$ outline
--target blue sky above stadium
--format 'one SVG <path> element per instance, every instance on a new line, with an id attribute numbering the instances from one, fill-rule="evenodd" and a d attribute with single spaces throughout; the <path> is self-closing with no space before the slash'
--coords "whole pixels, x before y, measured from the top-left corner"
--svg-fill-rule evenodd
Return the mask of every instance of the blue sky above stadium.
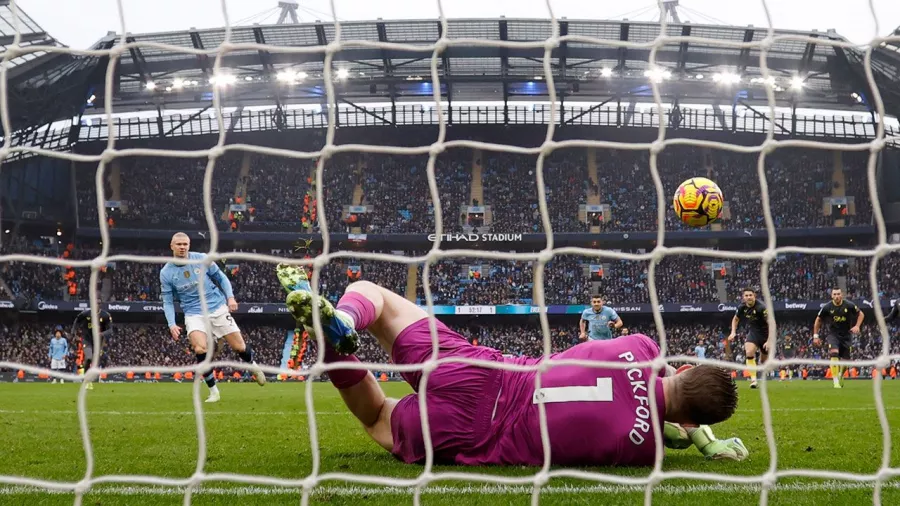
<path id="1" fill-rule="evenodd" d="M 18 0 L 18 4 L 47 31 L 63 43 L 76 48 L 86 48 L 110 31 L 122 31 L 116 0 Z M 825 31 L 831 27 L 852 41 L 860 43 L 870 40 L 876 29 L 866 0 L 767 0 L 775 28 Z M 127 30 L 136 33 L 219 27 L 225 24 L 221 0 L 121 0 Z M 762 0 L 681 0 L 683 17 L 694 23 L 767 26 Z M 392 0 L 384 2 L 365 0 L 335 0 L 337 15 L 340 20 L 403 19 L 428 19 L 438 17 L 437 1 L 428 0 Z M 547 18 L 547 9 L 545 0 L 444 0 L 444 13 L 450 18 L 499 17 Z M 576 19 L 614 19 L 651 20 L 654 0 L 640 0 L 628 3 L 603 1 L 588 2 L 583 0 L 550 0 L 556 15 Z M 226 0 L 230 23 L 274 22 L 277 18 L 277 0 Z M 896 0 L 872 0 L 880 23 L 880 33 L 885 36 L 900 25 L 900 3 Z M 300 20 L 304 22 L 329 19 L 331 8 L 328 0 L 301 0 Z M 275 11 L 268 16 L 261 15 L 265 11 Z"/>

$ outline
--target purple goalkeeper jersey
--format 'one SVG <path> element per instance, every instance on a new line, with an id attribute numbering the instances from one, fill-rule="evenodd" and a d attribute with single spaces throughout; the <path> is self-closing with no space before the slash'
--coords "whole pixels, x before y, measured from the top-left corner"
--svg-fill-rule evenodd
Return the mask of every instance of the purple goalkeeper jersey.
<path id="1" fill-rule="evenodd" d="M 552 465 L 652 465 L 656 456 L 650 408 L 650 396 L 655 395 L 660 428 L 663 424 L 665 407 L 662 378 L 650 385 L 651 370 L 648 366 L 617 369 L 566 365 L 554 367 L 542 375 L 541 392 L 535 393 L 535 372 L 503 372 L 500 393 L 496 402 L 489 438 L 472 451 L 456 457 L 458 464 L 542 465 L 543 456 L 537 400 L 539 395 L 545 403 Z M 563 352 L 553 355 L 553 359 L 573 359 L 627 363 L 648 362 L 659 355 L 658 345 L 647 336 L 637 334 L 606 341 L 588 341 Z M 521 364 L 539 364 L 542 359 L 516 358 L 505 361 Z"/>

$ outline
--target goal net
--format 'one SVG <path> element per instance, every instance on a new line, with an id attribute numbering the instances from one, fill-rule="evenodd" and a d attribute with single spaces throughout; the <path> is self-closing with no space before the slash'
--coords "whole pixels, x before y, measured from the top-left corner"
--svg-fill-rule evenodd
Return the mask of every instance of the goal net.
<path id="1" fill-rule="evenodd" d="M 95 319 L 99 308 L 97 283 L 100 269 L 112 260 L 164 264 L 169 258 L 134 255 L 110 255 L 110 230 L 106 222 L 104 174 L 113 159 L 125 156 L 160 156 L 207 160 L 203 192 L 210 253 L 201 263 L 207 266 L 224 257 L 212 202 L 212 176 L 217 160 L 230 150 L 246 150 L 261 154 L 316 161 L 315 187 L 322 244 L 321 254 L 309 260 L 279 258 L 271 255 L 227 252 L 228 259 L 298 264 L 311 268 L 313 292 L 318 293 L 321 268 L 342 255 L 330 240 L 324 194 L 324 169 L 328 159 L 345 152 L 428 155 L 427 180 L 435 217 L 434 247 L 422 258 L 354 251 L 353 257 L 365 260 L 409 264 L 425 262 L 423 282 L 434 348 L 433 357 L 418 368 L 423 374 L 418 396 L 426 451 L 425 465 L 416 479 L 321 471 L 321 459 L 313 381 L 306 381 L 305 393 L 313 471 L 308 476 L 293 480 L 255 475 L 206 472 L 207 446 L 200 374 L 193 383 L 193 401 L 199 445 L 196 472 L 187 480 L 153 476 L 95 474 L 85 383 L 78 392 L 77 409 L 86 461 L 86 475 L 75 483 L 0 475 L 0 483 L 76 493 L 76 505 L 98 484 L 138 484 L 183 487 L 185 504 L 208 481 L 302 488 L 302 504 L 308 503 L 314 490 L 325 482 L 410 487 L 416 505 L 430 483 L 457 480 L 532 488 L 531 504 L 540 503 L 542 489 L 552 478 L 569 477 L 607 484 L 645 487 L 645 504 L 651 504 L 655 487 L 668 479 L 682 479 L 761 487 L 760 504 L 765 504 L 780 479 L 800 477 L 874 483 L 874 503 L 880 504 L 883 484 L 896 474 L 890 465 L 891 440 L 880 375 L 874 375 L 873 385 L 877 414 L 883 436 L 880 470 L 873 474 L 797 469 L 779 470 L 766 375 L 762 374 L 760 391 L 769 467 L 765 473 L 754 476 L 714 473 L 689 473 L 663 470 L 664 450 L 655 397 L 649 397 L 657 459 L 650 474 L 633 478 L 604 472 L 552 468 L 545 406 L 538 402 L 544 463 L 534 474 L 522 477 L 497 476 L 472 469 L 464 473 L 436 471 L 426 400 L 429 374 L 441 363 L 451 361 L 509 370 L 538 370 L 536 389 L 540 389 L 541 373 L 562 364 L 609 368 L 652 366 L 656 372 L 668 363 L 709 363 L 741 371 L 748 369 L 743 364 L 667 354 L 666 334 L 654 277 L 658 263 L 670 255 L 692 255 L 713 259 L 761 260 L 762 298 L 772 308 L 769 269 L 778 254 L 791 253 L 870 258 L 869 279 L 873 300 L 879 300 L 877 273 L 878 260 L 896 249 L 889 244 L 876 186 L 876 159 L 889 140 L 882 120 L 872 142 L 857 144 L 776 138 L 775 124 L 768 120 L 765 141 L 753 146 L 667 136 L 667 121 L 661 118 L 655 141 L 630 143 L 595 140 L 555 140 L 559 107 L 551 55 L 562 43 L 580 43 L 630 49 L 650 49 L 648 69 L 654 70 L 658 51 L 682 43 L 759 51 L 759 67 L 765 80 L 772 75 L 767 64 L 767 52 L 781 40 L 851 48 L 851 43 L 799 34 L 776 34 L 770 19 L 768 36 L 753 42 L 715 40 L 673 33 L 663 15 L 658 36 L 648 43 L 562 34 L 551 0 L 546 3 L 552 34 L 545 40 L 523 42 L 449 37 L 448 23 L 439 0 L 440 38 L 428 45 L 353 40 L 342 35 L 341 22 L 334 21 L 334 40 L 323 46 L 291 47 L 232 41 L 230 26 L 219 48 L 197 49 L 165 44 L 127 41 L 123 1 L 118 1 L 121 41 L 109 50 L 76 50 L 72 48 L 21 46 L 20 20 L 13 16 L 18 35 L 3 53 L 4 62 L 21 55 L 39 51 L 110 57 L 104 100 L 107 125 L 113 125 L 113 68 L 118 58 L 134 47 L 214 57 L 213 75 L 219 74 L 223 55 L 238 51 L 264 51 L 287 54 L 313 53 L 324 55 L 323 84 L 327 100 L 327 128 L 324 145 L 314 152 L 291 151 L 258 146 L 227 144 L 220 88 L 213 86 L 213 107 L 217 109 L 218 143 L 203 152 L 143 148 L 117 149 L 116 128 L 109 128 L 108 148 L 99 155 L 79 155 L 11 145 L 11 135 L 5 136 L 0 159 L 25 152 L 98 164 L 96 185 L 102 252 L 95 259 L 75 261 L 26 255 L 4 255 L 0 261 L 23 261 L 91 269 L 89 304 Z M 530 367 L 456 359 L 439 359 L 430 279 L 432 263 L 444 258 L 465 257 L 534 262 L 535 305 L 546 309 L 544 287 L 546 264 L 558 255 L 578 255 L 611 260 L 649 261 L 648 289 L 662 354 L 650 364 L 545 360 L 540 366 Z M 656 195 L 659 230 L 654 250 L 640 254 L 574 247 L 556 247 L 545 188 L 545 159 L 556 150 L 567 148 L 596 148 L 647 152 Z M 878 246 L 868 250 L 776 246 L 776 227 L 771 211 L 765 166 L 766 157 L 775 150 L 787 147 L 868 152 L 868 185 L 877 231 Z M 541 225 L 546 234 L 546 247 L 535 254 L 442 248 L 443 227 L 441 197 L 435 176 L 436 158 L 448 148 L 465 148 L 537 156 L 535 171 Z M 680 144 L 758 156 L 758 173 L 768 244 L 764 250 L 750 253 L 668 246 L 664 226 L 669 207 L 657 163 L 661 151 Z M 449 48 L 473 46 L 491 48 L 528 48 L 542 50 L 543 80 L 549 95 L 550 113 L 544 143 L 533 148 L 464 140 L 448 140 L 439 66 L 443 55 Z M 334 56 L 348 46 L 400 51 L 430 52 L 430 80 L 439 131 L 432 144 L 416 147 L 335 144 L 336 103 Z M 213 362 L 211 357 L 191 368 L 162 366 L 93 368 L 86 372 L 85 381 L 97 379 L 102 373 L 193 372 L 212 366 L 246 370 L 246 363 L 225 361 Z M 888 335 L 880 305 L 873 305 L 883 342 L 881 354 L 873 360 L 840 362 L 848 366 L 888 367 L 891 359 Z M 872 49 L 890 38 L 874 38 L 865 49 L 866 72 L 877 118 L 884 118 L 884 106 L 871 70 Z M 772 359 L 758 369 L 767 373 L 788 365 L 833 365 L 828 360 L 798 359 Z M 0 362 L 1 367 L 78 381 L 77 376 L 20 363 Z M 313 366 L 298 373 L 312 379 L 338 368 L 352 368 L 345 363 L 324 364 L 321 354 Z M 0 116 L 5 131 L 11 132 L 6 98 L 7 68 L 0 69 L 3 95 Z M 546 356 L 551 350 L 550 327 L 546 310 L 539 312 Z M 380 371 L 410 371 L 407 365 L 361 363 L 359 367 Z M 665 113 L 658 82 L 651 77 L 649 83 L 656 110 Z M 775 116 L 775 96 L 772 86 L 765 86 L 770 118 Z M 320 351 L 325 346 L 317 310 L 312 312 Z M 769 346 L 776 344 L 775 312 L 769 312 Z M 276 375 L 290 371 L 267 366 L 266 373 Z M 94 347 L 99 351 L 102 341 L 94 328 Z M 220 7 L 228 25 L 229 14 L 224 0 Z M 332 18 L 337 19 L 336 2 L 332 1 Z"/>

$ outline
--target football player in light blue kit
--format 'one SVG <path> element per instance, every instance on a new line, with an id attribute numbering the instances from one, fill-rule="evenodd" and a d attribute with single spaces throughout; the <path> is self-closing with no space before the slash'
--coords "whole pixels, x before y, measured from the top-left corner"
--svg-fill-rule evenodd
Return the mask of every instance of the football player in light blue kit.
<path id="1" fill-rule="evenodd" d="M 591 308 L 585 309 L 582 313 L 580 323 L 580 337 L 581 341 L 592 340 L 608 340 L 614 338 L 612 329 L 620 329 L 623 325 L 623 321 L 613 309 L 604 305 L 604 300 L 602 295 L 593 295 L 591 302 Z"/>
<path id="2" fill-rule="evenodd" d="M 67 341 L 63 332 L 62 326 L 57 326 L 50 342 L 48 355 L 51 360 L 51 369 L 55 371 L 64 371 L 66 368 L 66 360 L 69 350 L 69 346 Z M 58 380 L 54 377 L 51 382 L 55 384 Z M 60 383 L 64 383 L 64 379 L 60 379 Z"/>
<path id="3" fill-rule="evenodd" d="M 186 264 L 175 260 L 164 265 L 159 274 L 165 315 L 172 337 L 177 341 L 181 334 L 181 328 L 176 324 L 174 302 L 176 295 L 184 312 L 186 330 L 198 364 L 207 356 L 207 334 L 199 292 L 202 276 L 206 276 L 204 287 L 206 301 L 209 312 L 210 328 L 216 340 L 224 339 L 243 361 L 252 365 L 251 369 L 257 383 L 262 387 L 266 382 L 265 375 L 253 360 L 251 347 L 244 340 L 230 312 L 238 309 L 230 281 L 214 262 L 207 267 L 201 264 Z M 170 246 L 176 259 L 205 259 L 205 254 L 189 251 L 190 239 L 186 234 L 179 232 L 172 237 Z M 221 398 L 212 369 L 202 373 L 211 392 L 206 402 L 217 402 Z"/>

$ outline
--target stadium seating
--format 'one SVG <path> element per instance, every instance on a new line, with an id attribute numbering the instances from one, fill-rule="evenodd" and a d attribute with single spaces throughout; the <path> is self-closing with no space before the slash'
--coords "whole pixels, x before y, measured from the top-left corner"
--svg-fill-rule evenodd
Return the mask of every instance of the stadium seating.
<path id="1" fill-rule="evenodd" d="M 585 150 L 564 150 L 545 159 L 543 179 L 554 233 L 585 232 L 589 227 L 579 219 L 579 205 L 586 204 L 590 194 L 611 207 L 610 219 L 600 224 L 600 231 L 656 231 L 657 201 L 646 152 L 597 151 L 598 182 L 588 175 Z M 329 159 L 324 176 L 325 205 L 330 231 L 347 233 L 353 227 L 344 220 L 344 206 L 355 204 L 373 205 L 361 232 L 386 234 L 429 233 L 435 229 L 426 174 L 427 157 L 344 154 Z M 212 202 L 216 221 L 223 230 L 229 229 L 227 211 L 239 182 L 246 182 L 246 195 L 256 212 L 238 225 L 242 231 L 281 230 L 318 231 L 317 219 L 302 225 L 304 196 L 315 190 L 310 175 L 313 162 L 251 155 L 249 176 L 238 177 L 242 154 L 232 153 L 217 162 L 212 185 Z M 128 158 L 121 160 L 121 200 L 127 203 L 127 212 L 113 212 L 117 227 L 207 229 L 202 206 L 202 185 L 206 160 L 165 158 Z M 723 182 L 730 218 L 721 222 L 724 229 L 764 229 L 756 155 L 713 152 L 708 157 L 695 147 L 668 147 L 659 155 L 657 163 L 667 200 L 679 183 L 698 174 Z M 835 218 L 822 216 L 822 199 L 833 195 L 833 153 L 819 150 L 783 149 L 766 157 L 766 171 L 774 223 L 777 228 L 832 226 Z M 541 233 L 535 172 L 537 157 L 484 152 L 482 164 L 483 205 L 492 206 L 492 233 Z M 472 151 L 455 150 L 438 157 L 435 171 L 446 231 L 461 232 L 460 206 L 471 205 Z M 844 194 L 855 197 L 855 215 L 844 216 L 847 225 L 871 223 L 871 206 L 866 185 L 865 154 L 843 153 Z M 80 217 L 85 224 L 97 221 L 93 164 L 80 164 L 76 175 Z M 686 230 L 672 213 L 666 213 L 666 227 L 671 230 Z M 107 183 L 107 199 L 113 192 Z"/>
<path id="2" fill-rule="evenodd" d="M 430 273 L 433 301 L 440 305 L 533 304 L 533 273 L 530 263 L 463 258 L 447 258 L 433 264 Z M 585 266 L 597 260 L 571 256 L 558 256 L 548 264 L 545 273 L 545 304 L 584 304 L 598 289 L 613 304 L 649 303 L 648 262 L 605 261 L 606 274 L 595 287 L 585 273 Z M 656 267 L 656 287 L 661 302 L 733 302 L 740 299 L 741 291 L 747 287 L 760 288 L 760 261 L 733 261 L 725 282 L 726 298 L 720 299 L 713 276 L 705 264 L 709 259 L 681 255 L 665 257 Z M 773 300 L 800 301 L 826 299 L 837 278 L 829 269 L 825 256 L 782 255 L 770 267 L 769 277 Z M 33 300 L 87 299 L 89 270 L 84 268 L 74 269 L 76 292 L 70 295 L 64 269 L 57 266 L 12 262 L 2 265 L 0 276 L 11 290 L 9 297 Z M 407 264 L 342 258 L 327 266 L 320 275 L 320 290 L 331 300 L 336 301 L 349 283 L 357 278 L 376 282 L 405 296 L 408 274 Z M 109 279 L 111 291 L 100 291 L 104 301 L 159 301 L 159 264 L 117 262 L 100 275 L 100 280 Z M 269 263 L 225 260 L 237 299 L 246 302 L 283 302 L 284 292 L 274 275 L 274 266 Z M 872 299 L 868 281 L 869 262 L 850 258 L 847 265 L 847 296 L 851 299 Z M 893 273 L 900 271 L 900 255 L 890 254 L 879 262 L 879 290 L 883 297 L 900 296 L 900 277 Z M 41 242 L 19 239 L 3 244 L 0 252 L 60 256 L 57 248 L 37 246 Z M 93 258 L 100 250 L 83 246 L 72 248 L 72 258 Z M 117 250 L 118 254 L 171 255 L 167 250 Z M 418 265 L 416 301 L 424 305 L 423 273 Z M 467 268 L 473 265 L 481 266 L 481 271 L 477 278 L 468 275 Z M 284 256 L 290 251 L 277 249 L 253 252 Z M 347 272 L 350 267 L 358 270 L 351 279 Z M 406 252 L 410 256 L 424 255 L 423 251 Z"/>

